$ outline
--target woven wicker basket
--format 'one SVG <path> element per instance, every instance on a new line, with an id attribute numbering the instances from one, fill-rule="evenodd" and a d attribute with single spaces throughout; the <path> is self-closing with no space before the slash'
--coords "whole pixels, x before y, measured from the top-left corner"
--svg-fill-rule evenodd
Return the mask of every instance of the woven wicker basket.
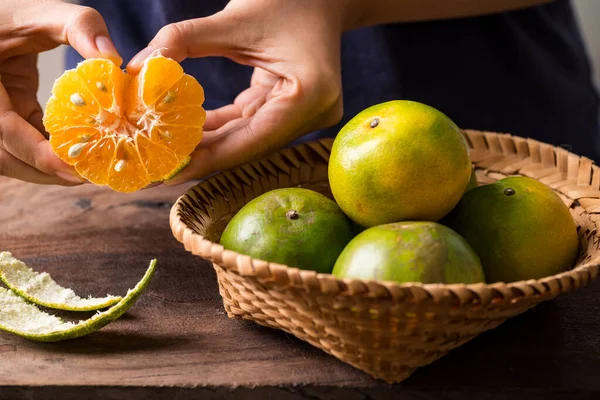
<path id="1" fill-rule="evenodd" d="M 235 169 L 218 174 L 188 190 L 173 206 L 170 217 L 173 234 L 190 252 L 213 262 L 218 278 L 220 292 L 228 317 L 251 320 L 262 325 L 283 330 L 368 373 L 389 382 L 401 382 L 419 367 L 430 363 L 484 331 L 494 328 L 508 318 L 521 313 L 541 302 L 585 285 L 598 276 L 600 251 L 596 223 L 600 209 L 600 169 L 590 160 L 546 144 L 505 134 L 465 130 L 479 182 L 488 183 L 509 175 L 521 174 L 537 179 L 553 188 L 566 203 L 579 227 L 580 255 L 575 266 L 567 272 L 542 279 L 510 283 L 455 285 L 427 284 L 401 284 L 352 280 L 339 280 L 331 276 L 262 261 L 224 249 L 218 243 L 221 233 L 229 220 L 244 204 L 261 194 L 275 188 L 298 186 L 309 188 L 331 196 L 327 180 L 327 162 L 333 140 L 322 140 L 287 149 Z"/>

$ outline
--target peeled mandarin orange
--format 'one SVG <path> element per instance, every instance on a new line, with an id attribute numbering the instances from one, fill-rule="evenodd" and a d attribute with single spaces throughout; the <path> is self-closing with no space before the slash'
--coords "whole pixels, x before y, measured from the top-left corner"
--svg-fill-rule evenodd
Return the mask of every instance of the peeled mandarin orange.
<path id="1" fill-rule="evenodd" d="M 206 114 L 202 105 L 204 101 L 203 88 L 192 76 L 185 74 L 180 64 L 173 60 L 159 55 L 155 55 L 147 59 L 138 75 L 128 75 L 110 60 L 102 59 L 91 59 L 81 62 L 76 69 L 68 70 L 55 82 L 51 97 L 46 106 L 43 123 L 50 136 L 50 144 L 58 157 L 75 168 L 82 177 L 95 184 L 106 185 L 118 192 L 134 192 L 154 182 L 167 180 L 188 164 L 190 155 L 201 141 Z"/>

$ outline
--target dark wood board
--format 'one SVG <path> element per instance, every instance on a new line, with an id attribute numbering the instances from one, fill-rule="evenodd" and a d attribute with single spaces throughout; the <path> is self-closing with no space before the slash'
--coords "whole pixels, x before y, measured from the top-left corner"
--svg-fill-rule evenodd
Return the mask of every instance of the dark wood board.
<path id="1" fill-rule="evenodd" d="M 143 399 L 166 398 L 173 400 L 188 398 L 375 399 L 551 398 L 600 399 L 600 283 L 596 282 L 588 287 L 546 303 L 480 336 L 431 365 L 420 369 L 404 383 L 391 386 L 376 380 L 290 335 L 242 321 L 228 319 L 222 307 L 214 271 L 209 263 L 186 252 L 171 234 L 168 219 L 171 204 L 190 184 L 173 188 L 159 187 L 127 195 L 88 185 L 72 188 L 37 186 L 0 178 L 0 250 L 8 250 L 38 270 L 48 272 L 60 283 L 84 295 L 124 294 L 142 276 L 151 258 L 158 258 L 157 273 L 138 303 L 122 318 L 98 332 L 76 340 L 51 344 L 33 342 L 0 332 L 0 399 L 29 398 L 91 399 Z"/>

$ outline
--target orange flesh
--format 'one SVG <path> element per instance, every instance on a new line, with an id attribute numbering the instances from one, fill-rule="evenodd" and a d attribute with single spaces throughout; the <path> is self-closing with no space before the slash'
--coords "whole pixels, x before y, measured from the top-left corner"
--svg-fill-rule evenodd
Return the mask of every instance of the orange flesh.
<path id="1" fill-rule="evenodd" d="M 204 99 L 203 87 L 192 77 L 185 74 L 181 66 L 173 60 L 160 56 L 154 56 L 147 60 L 138 75 L 129 76 L 108 59 L 92 59 L 81 62 L 76 69 L 67 71 L 54 83 L 52 98 L 47 103 L 43 123 L 50 136 L 50 144 L 59 158 L 73 166 L 80 175 L 96 185 L 107 185 L 115 191 L 132 192 L 140 189 L 153 182 L 164 180 L 184 165 L 201 140 L 206 113 L 202 106 Z"/>

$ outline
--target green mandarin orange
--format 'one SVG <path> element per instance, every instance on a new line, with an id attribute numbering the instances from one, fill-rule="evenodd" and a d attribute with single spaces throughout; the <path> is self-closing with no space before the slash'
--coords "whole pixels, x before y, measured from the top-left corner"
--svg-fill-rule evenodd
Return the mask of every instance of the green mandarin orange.
<path id="1" fill-rule="evenodd" d="M 406 220 L 438 221 L 457 204 L 468 185 L 472 170 L 468 146 L 463 134 L 453 121 L 435 108 L 413 101 L 396 100 L 372 106 L 359 113 L 342 128 L 334 142 L 329 162 L 329 180 L 334 198 L 345 213 L 353 220 L 366 227 Z"/>
<path id="2" fill-rule="evenodd" d="M 354 235 L 355 227 L 334 201 L 323 195 L 311 190 L 300 188 L 285 188 L 270 191 L 250 201 L 228 223 L 219 241 L 225 248 L 263 260 L 324 273 L 330 272 L 338 256 L 348 242 Z"/>
<path id="3" fill-rule="evenodd" d="M 393 281 L 399 283 L 415 282 L 426 283 L 475 283 L 484 281 L 484 274 L 478 256 L 463 238 L 451 229 L 434 222 L 399 222 L 371 227 L 358 235 L 347 245 L 337 260 L 332 273 L 339 278 L 348 278 L 385 281 Z"/>
<path id="4" fill-rule="evenodd" d="M 557 194 L 548 186 L 534 179 L 521 176 L 515 176 L 469 190 L 463 197 L 455 209 L 442 221 L 463 236 L 471 245 L 480 257 L 489 283 L 500 281 L 509 282 L 531 279 L 538 279 L 564 271 L 572 266 L 578 253 L 578 238 L 577 227 L 567 207 Z"/>

